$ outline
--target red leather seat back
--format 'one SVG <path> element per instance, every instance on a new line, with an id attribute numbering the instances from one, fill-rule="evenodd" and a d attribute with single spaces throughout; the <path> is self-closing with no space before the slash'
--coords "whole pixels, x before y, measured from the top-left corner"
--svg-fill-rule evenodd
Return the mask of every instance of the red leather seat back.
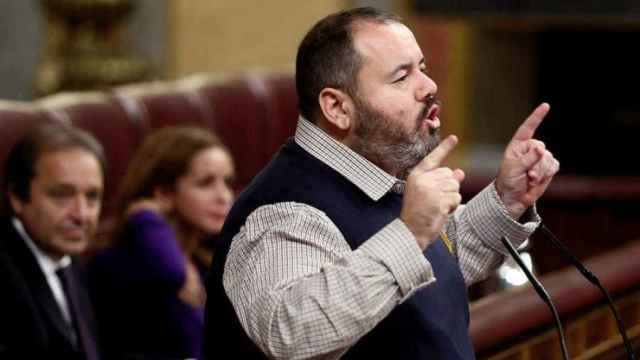
<path id="1" fill-rule="evenodd" d="M 266 163 L 268 159 L 264 146 L 269 129 L 266 114 L 267 110 L 264 100 L 264 94 L 256 83 L 252 83 L 246 79 L 235 79 L 230 81 L 206 83 L 201 86 L 196 90 L 212 121 L 214 130 L 222 139 L 229 148 L 236 164 L 236 188 L 241 188 L 247 185 L 251 179 Z"/>
<path id="2" fill-rule="evenodd" d="M 217 133 L 230 150 L 235 161 L 237 172 L 236 190 L 241 190 L 264 167 L 286 139 L 294 134 L 298 110 L 294 80 L 292 74 L 248 74 L 240 77 L 215 79 L 210 76 L 197 76 L 179 81 L 136 84 L 115 88 L 109 93 L 86 92 L 56 95 L 31 103 L 16 103 L 11 106 L 0 104 L 0 129 L 5 140 L 0 143 L 0 160 L 4 161 L 11 145 L 31 127 L 41 122 L 66 122 L 90 131 L 104 146 L 109 166 L 106 178 L 105 211 L 110 213 L 120 181 L 127 170 L 128 163 L 135 150 L 146 134 L 155 129 L 171 125 L 191 124 L 210 129 Z"/>
<path id="3" fill-rule="evenodd" d="M 36 125 L 54 121 L 54 120 L 47 118 L 41 110 L 33 104 L 4 101 L 0 101 L 0 184 L 4 183 L 5 164 L 7 159 L 8 154 L 17 141 L 25 135 L 30 129 Z"/>
<path id="4" fill-rule="evenodd" d="M 243 189 L 251 180 L 268 162 L 277 150 L 293 132 L 296 120 L 296 98 L 291 75 L 271 77 L 267 75 L 251 74 L 243 77 L 223 80 L 217 79 L 202 80 L 192 87 L 197 94 L 213 124 L 213 129 L 228 146 L 236 162 L 237 176 L 236 189 Z"/>
<path id="5" fill-rule="evenodd" d="M 114 91 L 115 96 L 127 110 L 132 118 L 136 119 L 141 125 L 149 130 L 170 126 L 189 124 L 207 128 L 211 127 L 196 94 L 180 89 L 177 84 L 157 84 L 144 84 L 119 88 Z"/>
<path id="6" fill-rule="evenodd" d="M 294 136 L 298 115 L 297 98 L 294 78 L 289 74 L 277 74 L 268 76 L 262 78 L 265 83 L 266 91 L 265 103 L 267 107 L 267 122 L 270 128 L 270 134 L 266 146 L 266 151 L 271 155 L 277 151 L 287 138 Z"/>

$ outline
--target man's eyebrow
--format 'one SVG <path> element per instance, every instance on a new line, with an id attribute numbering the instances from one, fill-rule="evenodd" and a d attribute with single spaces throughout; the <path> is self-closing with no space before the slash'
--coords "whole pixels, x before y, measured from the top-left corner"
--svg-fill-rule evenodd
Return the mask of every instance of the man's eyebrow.
<path id="1" fill-rule="evenodd" d="M 391 78 L 393 76 L 399 72 L 405 70 L 407 71 L 411 69 L 413 66 L 412 64 L 408 62 L 409 63 L 404 63 L 397 66 L 390 72 L 390 73 Z"/>
<path id="2" fill-rule="evenodd" d="M 391 77 L 403 70 L 407 70 L 406 71 L 410 70 L 413 66 L 414 65 L 410 62 L 406 62 L 401 64 L 397 66 L 391 71 L 390 75 Z M 418 62 L 419 66 L 424 65 L 426 64 L 426 60 L 423 56 Z"/>
<path id="3" fill-rule="evenodd" d="M 44 188 L 48 189 L 75 189 L 75 185 L 69 183 L 63 182 L 56 182 L 55 183 L 47 184 L 49 185 Z"/>

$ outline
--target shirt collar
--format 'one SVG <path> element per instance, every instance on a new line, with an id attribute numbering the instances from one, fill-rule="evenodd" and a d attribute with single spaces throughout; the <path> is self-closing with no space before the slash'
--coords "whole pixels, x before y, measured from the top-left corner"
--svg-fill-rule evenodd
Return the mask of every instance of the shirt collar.
<path id="1" fill-rule="evenodd" d="M 22 222 L 17 218 L 13 216 L 12 221 L 13 226 L 25 242 L 28 247 L 34 255 L 40 267 L 46 275 L 55 274 L 56 270 L 69 266 L 71 263 L 71 259 L 69 255 L 64 255 L 60 260 L 55 260 L 50 257 L 41 250 L 30 237 L 26 231 Z"/>
<path id="2" fill-rule="evenodd" d="M 300 115 L 295 134 L 295 142 L 305 150 L 318 159 L 339 173 L 361 190 L 374 201 L 378 200 L 390 191 L 401 193 L 404 187 L 402 181 L 387 173 L 383 170 L 345 145 L 337 141 L 317 126 Z"/>

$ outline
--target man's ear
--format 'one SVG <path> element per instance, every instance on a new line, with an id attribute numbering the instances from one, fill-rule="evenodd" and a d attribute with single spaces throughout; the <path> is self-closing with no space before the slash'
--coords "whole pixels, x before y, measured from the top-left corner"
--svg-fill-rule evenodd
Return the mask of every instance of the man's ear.
<path id="1" fill-rule="evenodd" d="M 320 108 L 326 120 L 341 131 L 348 131 L 353 125 L 354 106 L 351 97 L 342 91 L 334 88 L 323 88 L 318 97 Z"/>
<path id="2" fill-rule="evenodd" d="M 13 214 L 19 215 L 22 213 L 23 205 L 24 207 L 24 202 L 17 196 L 11 191 L 8 191 L 7 193 L 10 205 L 13 210 Z"/>

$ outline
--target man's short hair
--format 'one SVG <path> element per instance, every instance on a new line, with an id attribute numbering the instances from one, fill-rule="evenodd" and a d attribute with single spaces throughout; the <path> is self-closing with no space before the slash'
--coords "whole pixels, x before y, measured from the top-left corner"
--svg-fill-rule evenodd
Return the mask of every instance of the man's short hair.
<path id="1" fill-rule="evenodd" d="M 329 87 L 343 90 L 353 97 L 357 92 L 357 76 L 362 64 L 362 58 L 354 48 L 352 35 L 354 23 L 362 21 L 380 23 L 400 22 L 399 18 L 371 7 L 361 7 L 332 14 L 320 20 L 306 35 L 299 45 L 296 61 L 296 87 L 300 114 L 307 119 L 314 122 L 320 110 L 318 101 L 318 97 L 322 89 Z"/>
<path id="2" fill-rule="evenodd" d="M 106 159 L 102 145 L 88 132 L 69 125 L 49 124 L 35 127 L 30 131 L 12 147 L 5 164 L 2 200 L 2 212 L 10 215 L 13 211 L 9 203 L 8 197 L 9 191 L 22 201 L 28 201 L 30 196 L 30 188 L 31 182 L 36 175 L 35 171 L 37 162 L 44 154 L 72 148 L 79 148 L 93 154 L 100 164 L 103 177 L 106 173 Z"/>

